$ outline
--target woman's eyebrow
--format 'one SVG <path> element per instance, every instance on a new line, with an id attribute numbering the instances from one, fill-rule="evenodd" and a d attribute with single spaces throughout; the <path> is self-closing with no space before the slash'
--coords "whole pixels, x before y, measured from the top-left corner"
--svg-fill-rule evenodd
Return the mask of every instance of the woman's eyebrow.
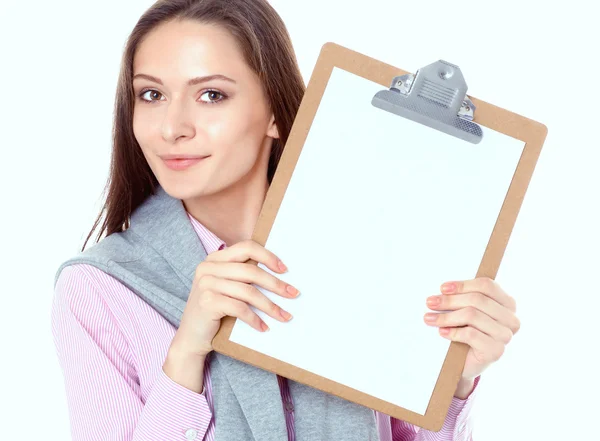
<path id="1" fill-rule="evenodd" d="M 211 75 L 198 77 L 190 79 L 187 84 L 188 86 L 192 86 L 213 80 L 218 80 L 218 79 L 231 82 L 235 84 L 236 81 L 226 76 L 220 74 Z M 163 85 L 163 82 L 159 78 L 146 74 L 141 73 L 134 75 L 133 79 L 139 78 L 143 78 L 156 83 Z"/>

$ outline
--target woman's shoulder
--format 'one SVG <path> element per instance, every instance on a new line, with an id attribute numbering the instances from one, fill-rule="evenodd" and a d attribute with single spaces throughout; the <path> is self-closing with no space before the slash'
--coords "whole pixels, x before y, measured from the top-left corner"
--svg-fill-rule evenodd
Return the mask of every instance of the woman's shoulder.
<path id="1" fill-rule="evenodd" d="M 54 293 L 54 303 L 60 307 L 67 308 L 80 317 L 92 322 L 97 316 L 102 314 L 102 310 L 111 316 L 111 318 L 120 328 L 124 329 L 131 326 L 131 317 L 140 314 L 147 314 L 148 305 L 120 281 L 96 266 L 88 263 L 73 263 L 62 268 L 57 276 Z"/>
<path id="2" fill-rule="evenodd" d="M 126 262 L 138 259 L 142 249 L 136 242 L 135 236 L 127 230 L 122 232 L 116 232 L 104 237 L 90 246 L 65 260 L 55 269 L 54 278 L 55 291 L 72 295 L 95 292 L 101 296 L 108 296 L 111 291 L 104 288 L 128 291 L 127 287 L 110 275 L 110 263 L 115 262 Z"/>
<path id="3" fill-rule="evenodd" d="M 104 288 L 110 287 L 111 279 L 114 280 L 112 288 L 123 289 L 127 288 L 100 268 L 92 264 L 83 262 L 79 262 L 62 266 L 57 274 L 55 289 L 56 292 L 63 292 L 72 295 L 80 295 L 83 293 L 91 293 L 107 299 L 110 297 L 110 292 Z"/>
<path id="4" fill-rule="evenodd" d="M 62 266 L 57 273 L 55 284 L 55 296 L 59 295 L 74 301 L 78 300 L 84 297 L 90 297 L 91 295 L 102 296 L 102 292 L 99 288 L 97 281 L 101 279 L 103 271 L 93 265 L 84 263 L 75 263 Z"/>
<path id="5" fill-rule="evenodd" d="M 59 271 L 56 278 L 54 293 L 55 297 L 67 302 L 73 306 L 82 305 L 89 302 L 93 299 L 102 300 L 105 304 L 109 303 L 111 297 L 110 292 L 107 288 L 107 280 L 110 276 L 99 268 L 93 265 L 86 263 L 75 263 L 63 266 Z"/>

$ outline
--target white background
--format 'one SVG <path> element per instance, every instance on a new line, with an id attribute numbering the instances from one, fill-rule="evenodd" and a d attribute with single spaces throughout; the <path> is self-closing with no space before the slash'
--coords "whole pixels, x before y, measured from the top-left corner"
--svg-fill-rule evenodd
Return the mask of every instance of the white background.
<path id="1" fill-rule="evenodd" d="M 291 33 L 304 78 L 308 81 L 322 44 L 330 40 L 412 72 L 440 58 L 459 65 L 467 77 L 470 95 L 547 124 L 549 134 L 496 280 L 517 299 L 522 328 L 501 360 L 484 373 L 476 409 L 475 440 L 596 439 L 600 369 L 596 319 L 600 306 L 599 270 L 600 172 L 598 53 L 597 3 L 592 1 L 446 1 L 408 2 L 373 0 L 366 2 L 272 0 Z M 126 37 L 151 1 L 38 2 L 3 2 L 0 12 L 0 83 L 2 90 L 0 121 L 2 214 L 0 218 L 3 288 L 1 331 L 0 439 L 42 438 L 48 440 L 69 440 L 68 416 L 61 374 L 52 345 L 49 316 L 55 270 L 61 262 L 79 250 L 100 208 L 100 194 L 108 175 L 112 110 L 120 58 Z"/>

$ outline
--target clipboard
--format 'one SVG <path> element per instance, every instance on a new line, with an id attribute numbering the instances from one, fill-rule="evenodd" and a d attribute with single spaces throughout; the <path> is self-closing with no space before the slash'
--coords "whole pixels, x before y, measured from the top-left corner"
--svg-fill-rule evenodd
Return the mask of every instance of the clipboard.
<path id="1" fill-rule="evenodd" d="M 307 141 L 312 132 L 317 130 L 315 121 L 332 75 L 349 75 L 376 83 L 380 90 L 374 94 L 370 104 L 388 117 L 396 118 L 445 135 L 464 140 L 474 146 L 481 145 L 481 140 L 493 132 L 522 142 L 523 146 L 515 160 L 515 168 L 508 183 L 486 245 L 471 277 L 488 277 L 494 279 L 496 275 L 547 134 L 546 125 L 466 95 L 467 87 L 463 74 L 457 66 L 441 60 L 423 68 L 413 74 L 334 43 L 326 43 L 322 48 L 258 219 L 252 239 L 270 249 L 267 244 Z M 453 342 L 449 343 L 424 411 L 418 412 L 287 362 L 231 340 L 236 321 L 235 317 L 225 317 L 213 343 L 214 350 L 223 354 L 324 391 L 426 429 L 438 432 L 442 427 L 463 368 L 469 347 L 465 344 Z M 299 286 L 302 295 L 311 296 Z M 276 303 L 281 304 L 280 297 L 273 297 Z M 410 354 L 406 354 L 406 361 L 411 362 Z M 438 280 L 437 287 L 445 280 Z M 247 325 L 240 321 L 240 326 Z"/>

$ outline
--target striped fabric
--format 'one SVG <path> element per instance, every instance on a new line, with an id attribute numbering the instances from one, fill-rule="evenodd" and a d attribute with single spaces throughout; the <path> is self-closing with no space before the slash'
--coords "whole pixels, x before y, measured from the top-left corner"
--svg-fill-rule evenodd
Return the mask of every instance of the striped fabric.
<path id="1" fill-rule="evenodd" d="M 51 314 L 51 326 L 58 359 L 63 372 L 73 441 L 174 441 L 199 440 L 214 441 L 214 424 L 209 366 L 207 362 L 204 374 L 204 390 L 200 395 L 176 383 L 163 372 L 162 366 L 176 329 L 149 305 L 116 279 L 91 265 L 79 264 L 67 267 L 62 271 L 55 288 Z M 465 400 L 454 398 L 443 428 L 438 432 L 429 432 L 375 411 L 381 441 L 431 441 L 438 440 L 467 441 L 472 439 L 471 409 L 478 388 Z M 225 244 L 188 213 L 190 221 L 208 253 L 224 248 Z M 294 409 L 286 379 L 278 377 L 290 441 L 294 441 Z"/>

